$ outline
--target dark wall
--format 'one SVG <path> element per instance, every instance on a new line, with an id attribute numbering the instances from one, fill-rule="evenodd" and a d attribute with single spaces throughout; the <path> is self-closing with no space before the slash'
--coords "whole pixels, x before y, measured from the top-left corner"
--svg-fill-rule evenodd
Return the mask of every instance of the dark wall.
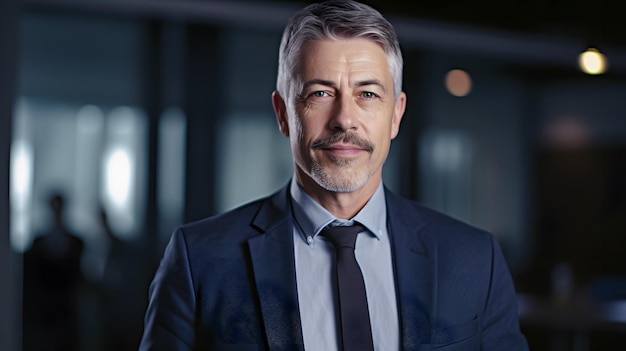
<path id="1" fill-rule="evenodd" d="M 9 351 L 18 350 L 19 330 L 15 322 L 19 313 L 17 300 L 18 296 L 17 272 L 16 261 L 10 249 L 9 234 L 9 160 L 11 137 L 11 127 L 16 80 L 18 23 L 19 13 L 18 0 L 5 0 L 0 3 L 0 53 L 0 104 L 0 252 L 0 281 L 2 285 L 0 292 L 0 320 L 0 349 Z"/>

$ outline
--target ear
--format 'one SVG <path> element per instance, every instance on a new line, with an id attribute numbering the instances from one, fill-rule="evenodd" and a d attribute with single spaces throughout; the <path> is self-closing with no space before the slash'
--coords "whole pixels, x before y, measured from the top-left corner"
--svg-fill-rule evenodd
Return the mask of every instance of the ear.
<path id="1" fill-rule="evenodd" d="M 400 123 L 403 117 L 405 111 L 407 98 L 405 93 L 401 92 L 395 102 L 393 115 L 391 123 L 392 123 L 391 128 L 391 139 L 393 139 L 398 135 L 399 131 Z"/>
<path id="2" fill-rule="evenodd" d="M 289 138 L 289 127 L 285 103 L 283 99 L 277 91 L 272 92 L 272 101 L 280 132 L 285 136 Z"/>

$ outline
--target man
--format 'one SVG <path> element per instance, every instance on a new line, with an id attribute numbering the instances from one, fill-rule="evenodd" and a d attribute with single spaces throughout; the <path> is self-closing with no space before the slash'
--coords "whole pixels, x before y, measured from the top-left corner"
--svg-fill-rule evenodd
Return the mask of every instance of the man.
<path id="1" fill-rule="evenodd" d="M 84 280 L 80 264 L 85 247 L 84 242 L 77 233 L 73 233 L 67 225 L 66 221 L 67 209 L 66 196 L 60 192 L 54 192 L 50 197 L 48 202 L 51 218 L 50 227 L 35 239 L 31 247 L 24 255 L 23 267 L 24 271 L 23 311 L 24 341 L 23 350 L 28 351 L 32 350 L 71 351 L 78 350 L 77 337 L 79 329 L 78 300 L 79 293 Z"/>
<path id="2" fill-rule="evenodd" d="M 277 90 L 272 96 L 280 132 L 290 139 L 294 165 L 292 182 L 272 196 L 250 203 L 227 213 L 182 226 L 174 232 L 152 284 L 141 350 L 348 350 L 353 339 L 362 339 L 370 345 L 355 348 L 361 350 L 527 350 L 526 341 L 519 329 L 514 286 L 500 248 L 491 235 L 392 194 L 382 183 L 382 168 L 392 140 L 398 134 L 407 96 L 401 91 L 402 59 L 395 32 L 390 24 L 374 9 L 352 1 L 312 4 L 291 17 L 284 33 L 280 50 Z M 346 262 L 325 228 L 330 226 L 362 225 L 356 244 L 357 271 L 344 279 L 334 269 Z M 358 298 L 344 300 L 343 285 L 357 276 L 365 286 L 366 320 L 348 317 L 344 309 Z M 344 335 L 352 328 L 351 321 L 368 330 L 357 338 Z"/>

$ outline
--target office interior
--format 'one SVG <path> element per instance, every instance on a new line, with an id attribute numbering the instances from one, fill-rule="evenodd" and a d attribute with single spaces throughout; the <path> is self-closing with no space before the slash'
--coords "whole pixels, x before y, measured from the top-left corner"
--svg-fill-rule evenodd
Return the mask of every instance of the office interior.
<path id="1" fill-rule="evenodd" d="M 289 1 L 7 0 L 0 5 L 0 145 L 1 155 L 0 224 L 0 349 L 10 351 L 51 349 L 66 320 L 73 319 L 71 332 L 78 351 L 137 350 L 149 283 L 172 230 L 179 224 L 216 214 L 269 194 L 288 182 L 293 172 L 288 140 L 279 133 L 270 100 L 274 88 L 281 31 L 288 17 L 306 2 Z M 462 21 L 462 10 L 449 16 L 399 2 L 368 2 L 386 12 L 397 29 L 405 60 L 404 85 L 409 101 L 399 136 L 393 141 L 383 178 L 391 190 L 493 233 L 502 246 L 518 289 L 520 321 L 532 350 L 606 350 L 611 345 L 623 345 L 626 334 L 626 58 L 626 40 L 620 43 L 620 28 L 592 18 L 596 11 L 613 18 L 604 1 L 602 11 L 589 9 L 578 31 L 506 28 L 506 15 L 487 25 L 488 12 L 473 22 Z M 63 222 L 82 243 L 71 309 L 46 328 L 31 330 L 28 318 L 34 299 L 53 295 L 28 284 L 26 260 L 36 239 L 45 236 L 53 222 L 49 199 L 56 193 L 63 197 Z M 579 55 L 590 47 L 600 50 L 608 62 L 603 73 L 590 75 L 580 68 Z M 565 13 L 583 2 L 550 2 Z M 515 7 L 502 8 L 510 17 Z"/>

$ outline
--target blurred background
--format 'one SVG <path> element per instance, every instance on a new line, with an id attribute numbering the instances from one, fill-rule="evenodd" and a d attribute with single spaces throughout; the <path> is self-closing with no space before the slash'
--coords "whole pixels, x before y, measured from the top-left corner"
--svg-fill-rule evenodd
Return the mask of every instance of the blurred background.
<path id="1" fill-rule="evenodd" d="M 278 47 L 283 27 L 290 15 L 307 2 L 287 1 L 132 0 L 3 0 L 0 5 L 0 183 L 0 336 L 0 349 L 8 351 L 29 350 L 136 350 L 141 333 L 148 286 L 172 230 L 179 224 L 221 212 L 270 193 L 287 182 L 293 173 L 288 141 L 278 133 L 270 98 L 275 82 Z M 603 350 L 626 344 L 626 221 L 626 24 L 622 2 L 570 0 L 497 2 L 485 0 L 412 3 L 388 0 L 367 2 L 382 11 L 397 28 L 405 59 L 404 88 L 410 98 L 399 137 L 394 141 L 383 177 L 392 190 L 494 233 L 504 249 L 519 293 L 521 325 L 533 350 Z"/>

